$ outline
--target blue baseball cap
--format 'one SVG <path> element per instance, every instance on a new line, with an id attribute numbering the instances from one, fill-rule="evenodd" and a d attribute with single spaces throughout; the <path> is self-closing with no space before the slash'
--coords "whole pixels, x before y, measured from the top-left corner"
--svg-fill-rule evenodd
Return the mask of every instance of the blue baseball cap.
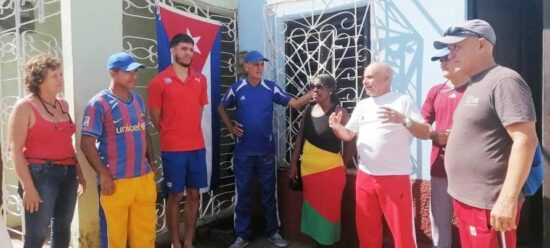
<path id="1" fill-rule="evenodd" d="M 107 63 L 107 69 L 110 70 L 116 69 L 125 71 L 130 72 L 128 71 L 133 71 L 139 68 L 146 68 L 143 64 L 136 62 L 136 60 L 129 54 L 125 52 L 121 52 L 112 55 L 108 58 Z"/>
<path id="2" fill-rule="evenodd" d="M 445 47 L 445 48 L 437 50 L 437 52 L 431 57 L 431 61 L 437 61 L 448 56 L 450 52 L 448 48 Z"/>
<path id="3" fill-rule="evenodd" d="M 254 62 L 265 61 L 270 61 L 264 57 L 263 54 L 255 50 L 253 50 L 248 52 L 247 52 L 244 58 L 244 63 Z"/>

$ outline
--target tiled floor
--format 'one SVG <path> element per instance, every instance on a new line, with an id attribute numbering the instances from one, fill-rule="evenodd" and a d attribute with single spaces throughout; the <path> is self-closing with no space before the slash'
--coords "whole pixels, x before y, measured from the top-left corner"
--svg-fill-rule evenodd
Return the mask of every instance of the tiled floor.
<path id="1" fill-rule="evenodd" d="M 233 242 L 234 236 L 232 218 L 228 218 L 208 225 L 201 226 L 197 228 L 195 238 L 195 248 L 226 248 Z M 254 248 L 276 248 L 276 246 L 269 242 L 261 230 L 265 230 L 261 221 L 253 221 L 254 238 L 247 247 Z M 170 248 L 167 239 L 168 238 L 166 233 L 157 234 L 157 243 L 166 244 L 157 246 L 157 248 Z M 289 240 L 289 248 L 309 248 L 310 246 L 293 240 Z M 23 248 L 23 243 L 20 238 L 12 236 L 13 248 Z M 3 247 L 0 243 L 0 248 L 4 248 Z M 49 248 L 49 245 L 43 246 Z"/>
<path id="2" fill-rule="evenodd" d="M 252 248 L 276 248 L 276 246 L 272 244 L 264 237 L 259 237 L 250 242 L 247 247 Z M 226 245 L 217 244 L 214 242 L 199 240 L 196 244 L 196 248 L 226 248 Z M 307 248 L 311 247 L 289 239 L 289 244 L 288 248 Z M 12 239 L 13 248 L 23 248 L 23 242 L 20 240 Z M 167 246 L 158 246 L 158 248 L 170 248 Z M 43 248 L 49 248 L 49 245 L 44 245 Z"/>
<path id="3" fill-rule="evenodd" d="M 266 238 L 257 238 L 248 245 L 247 247 L 254 248 L 271 248 L 271 247 L 275 248 L 276 246 L 272 245 Z M 289 241 L 289 245 L 288 248 L 308 248 L 311 246 L 306 246 L 297 242 L 293 241 Z M 204 244 L 198 243 L 197 245 L 196 243 L 196 248 L 225 248 L 225 246 L 218 246 L 210 244 Z M 22 248 L 23 246 L 23 242 L 19 240 L 12 240 L 13 244 L 13 248 Z M 51 246 L 47 245 L 46 245 L 42 247 L 44 247 L 48 248 Z M 158 248 L 162 248 L 164 247 L 160 247 Z"/>
<path id="4" fill-rule="evenodd" d="M 13 248 L 23 248 L 23 242 L 20 240 L 18 240 L 12 239 Z M 50 246 L 48 245 L 44 245 L 43 248 L 49 248 Z"/>

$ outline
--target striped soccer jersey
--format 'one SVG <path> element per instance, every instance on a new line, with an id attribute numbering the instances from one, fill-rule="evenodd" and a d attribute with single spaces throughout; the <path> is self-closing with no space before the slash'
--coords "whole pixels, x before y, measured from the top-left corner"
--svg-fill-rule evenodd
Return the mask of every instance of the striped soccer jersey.
<path id="1" fill-rule="evenodd" d="M 132 92 L 129 100 L 125 101 L 119 98 L 109 90 L 104 90 L 92 98 L 85 108 L 82 126 L 82 134 L 98 138 L 98 150 L 103 163 L 107 167 L 113 178 L 128 178 L 140 176 L 148 173 L 152 170 L 145 156 L 146 152 L 146 127 L 148 120 L 145 110 L 144 100 L 139 94 Z"/>

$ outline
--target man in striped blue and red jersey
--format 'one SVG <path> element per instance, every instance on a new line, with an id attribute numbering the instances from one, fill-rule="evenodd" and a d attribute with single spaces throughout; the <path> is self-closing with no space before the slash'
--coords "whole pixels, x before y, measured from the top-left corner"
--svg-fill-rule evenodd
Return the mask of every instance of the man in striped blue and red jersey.
<path id="1" fill-rule="evenodd" d="M 81 148 L 88 161 L 98 175 L 100 191 L 100 213 L 101 247 L 118 248 L 127 248 L 127 241 L 131 247 L 154 247 L 155 238 L 156 216 L 155 204 L 156 198 L 156 187 L 151 167 L 146 157 L 153 158 L 150 154 L 146 156 L 150 143 L 146 133 L 146 127 L 149 122 L 146 113 L 146 108 L 143 98 L 132 90 L 136 85 L 137 69 L 145 67 L 141 64 L 136 62 L 132 56 L 126 53 L 118 53 L 113 55 L 108 59 L 107 66 L 111 79 L 110 86 L 92 98 L 85 107 L 82 127 Z"/>

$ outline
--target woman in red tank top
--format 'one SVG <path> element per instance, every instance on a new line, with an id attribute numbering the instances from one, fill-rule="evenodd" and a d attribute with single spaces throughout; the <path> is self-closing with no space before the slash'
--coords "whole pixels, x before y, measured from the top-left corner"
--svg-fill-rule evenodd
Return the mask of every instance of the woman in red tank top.
<path id="1" fill-rule="evenodd" d="M 59 60 L 48 55 L 39 55 L 29 59 L 25 67 L 25 87 L 31 94 L 19 100 L 15 105 L 8 122 L 8 134 L 10 155 L 19 181 L 19 191 L 25 211 L 24 247 L 42 247 L 46 236 L 48 227 L 51 223 L 51 247 L 68 247 L 70 239 L 70 227 L 74 212 L 79 184 L 85 190 L 85 181 L 76 158 L 72 142 L 72 136 L 76 130 L 72 119 L 68 112 L 68 105 L 66 101 L 56 96 L 63 91 L 63 80 L 62 65 Z"/>

